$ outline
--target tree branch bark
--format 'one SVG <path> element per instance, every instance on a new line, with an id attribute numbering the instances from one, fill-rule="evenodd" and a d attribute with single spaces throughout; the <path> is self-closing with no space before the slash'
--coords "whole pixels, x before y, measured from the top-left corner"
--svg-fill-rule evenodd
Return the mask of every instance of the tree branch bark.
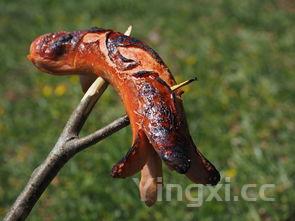
<path id="1" fill-rule="evenodd" d="M 3 221 L 12 221 L 25 220 L 40 197 L 53 179 L 64 165 L 77 153 L 111 135 L 121 129 L 129 125 L 129 120 L 126 115 L 116 120 L 99 130 L 87 136 L 80 138 L 78 136 L 80 131 L 93 107 L 96 103 L 107 87 L 107 83 L 102 78 L 98 78 L 85 95 L 77 107 L 73 112 L 65 126 L 57 142 L 43 163 L 34 170 L 27 184 L 6 215 Z"/>

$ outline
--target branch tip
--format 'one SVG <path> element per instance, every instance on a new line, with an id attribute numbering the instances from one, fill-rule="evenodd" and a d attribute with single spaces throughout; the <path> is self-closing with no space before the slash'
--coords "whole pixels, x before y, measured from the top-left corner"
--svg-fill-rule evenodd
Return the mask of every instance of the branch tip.
<path id="1" fill-rule="evenodd" d="M 132 29 L 132 25 L 129 25 L 129 26 L 125 32 L 124 35 L 129 36 L 130 36 Z"/>

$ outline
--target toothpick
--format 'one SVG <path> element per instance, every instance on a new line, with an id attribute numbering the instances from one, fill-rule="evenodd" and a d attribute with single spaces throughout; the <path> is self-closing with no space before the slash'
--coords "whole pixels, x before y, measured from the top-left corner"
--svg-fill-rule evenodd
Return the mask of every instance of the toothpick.
<path id="1" fill-rule="evenodd" d="M 180 88 L 189 84 L 194 81 L 198 80 L 196 76 L 195 78 L 190 79 L 183 82 L 179 84 L 172 86 L 171 89 L 172 90 L 174 91 Z"/>

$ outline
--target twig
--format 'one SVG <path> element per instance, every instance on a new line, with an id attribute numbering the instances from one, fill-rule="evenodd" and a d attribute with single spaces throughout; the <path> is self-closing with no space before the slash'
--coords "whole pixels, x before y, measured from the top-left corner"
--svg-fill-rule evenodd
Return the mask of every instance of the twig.
<path id="1" fill-rule="evenodd" d="M 4 219 L 6 221 L 10 221 L 23 220 L 27 217 L 37 201 L 55 176 L 66 163 L 70 159 L 77 153 L 90 146 L 111 135 L 121 129 L 129 125 L 129 120 L 127 116 L 119 118 L 103 128 L 85 137 L 79 138 L 78 135 L 90 112 L 93 107 L 106 88 L 106 83 L 101 84 L 103 80 L 101 78 L 96 80 L 101 82 L 98 85 L 96 93 L 84 98 L 73 112 L 66 125 L 57 142 L 52 150 L 42 164 L 34 170 L 26 186 L 22 192 L 18 197 Z"/>

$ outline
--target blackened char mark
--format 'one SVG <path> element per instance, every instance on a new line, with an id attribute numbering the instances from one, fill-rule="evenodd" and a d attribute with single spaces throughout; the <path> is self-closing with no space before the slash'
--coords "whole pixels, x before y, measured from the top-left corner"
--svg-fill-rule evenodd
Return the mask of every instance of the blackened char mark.
<path id="1" fill-rule="evenodd" d="M 141 108 L 140 113 L 148 119 L 147 122 L 146 128 L 153 140 L 160 144 L 164 144 L 167 142 L 167 138 L 172 131 L 175 125 L 175 117 L 173 112 L 171 108 L 166 104 L 162 95 L 158 89 L 152 84 L 148 82 L 142 82 L 137 85 L 140 99 L 142 100 L 142 104 Z"/>
<path id="2" fill-rule="evenodd" d="M 112 36 L 113 32 L 111 32 L 107 34 L 106 41 L 106 46 L 108 51 L 108 55 L 112 62 L 114 62 L 119 69 L 125 71 L 125 70 L 129 70 L 139 65 L 139 62 L 137 62 L 131 59 L 124 57 L 119 51 L 117 47 L 121 45 L 118 45 L 116 39 L 115 40 Z"/>
<path id="3" fill-rule="evenodd" d="M 67 34 L 62 36 L 56 41 L 56 43 L 60 43 L 61 44 L 69 42 L 73 37 L 74 36 L 70 33 Z"/>
<path id="4" fill-rule="evenodd" d="M 143 49 L 144 50 L 150 54 L 158 63 L 166 67 L 166 66 L 163 61 L 157 53 L 151 48 L 147 45 L 141 41 L 135 38 L 128 36 L 124 35 L 121 33 L 117 32 L 113 32 L 109 37 L 109 39 L 116 47 L 120 46 L 121 47 L 131 47 L 131 46 Z"/>
<path id="5" fill-rule="evenodd" d="M 190 159 L 185 148 L 185 140 L 181 141 L 178 137 L 179 132 L 177 129 L 177 114 L 173 97 L 174 92 L 170 88 L 159 76 L 156 72 L 150 71 L 141 71 L 136 73 L 132 76 L 136 78 L 136 86 L 138 90 L 138 99 L 140 99 L 140 105 L 138 112 L 143 118 L 143 128 L 149 140 L 159 155 L 169 167 L 180 173 L 186 173 L 190 166 Z"/>
<path id="6" fill-rule="evenodd" d="M 98 33 L 110 31 L 112 30 L 108 29 L 107 29 L 95 27 L 92 27 L 86 30 L 86 31 L 90 33 Z"/>
<path id="7" fill-rule="evenodd" d="M 164 87 L 168 89 L 169 92 L 172 92 L 172 91 L 169 85 L 161 78 L 160 78 L 158 73 L 153 71 L 149 71 L 143 70 L 144 71 L 139 71 L 131 75 L 134 77 L 139 78 L 150 77 L 154 80 L 155 80 L 159 83 L 163 85 Z M 174 93 L 170 93 L 172 94 Z"/>
<path id="8" fill-rule="evenodd" d="M 158 77 L 158 74 L 157 73 L 153 71 L 149 71 L 143 70 L 144 71 L 139 71 L 133 74 L 132 76 L 139 78 L 140 77 L 146 77 L 151 75 L 155 75 L 155 73 Z"/>
<path id="9" fill-rule="evenodd" d="M 63 35 L 53 43 L 50 47 L 51 51 L 53 56 L 56 57 L 63 55 L 65 51 L 65 45 L 67 44 L 71 44 L 76 42 L 72 42 L 74 36 L 70 33 Z"/>
<path id="10" fill-rule="evenodd" d="M 190 163 L 191 161 L 188 156 L 187 153 L 184 148 L 178 145 L 175 145 L 175 146 L 168 148 L 160 147 L 159 150 L 161 158 L 165 161 L 168 166 L 176 170 L 179 173 L 183 174 L 187 172 L 190 166 Z"/>
<path id="11" fill-rule="evenodd" d="M 175 127 L 175 117 L 172 110 L 165 104 L 165 100 L 163 96 L 160 92 L 159 88 L 155 87 L 155 85 L 159 84 L 163 86 L 167 91 L 166 93 L 170 94 L 174 105 L 175 101 L 175 95 L 169 86 L 164 80 L 160 78 L 157 72 L 151 71 L 142 71 L 138 71 L 131 76 L 138 78 L 145 79 L 138 84 L 137 88 L 138 86 L 139 95 L 143 101 L 143 111 L 145 115 L 153 121 L 154 120 L 160 122 L 169 127 Z M 164 122 L 163 119 L 167 120 L 167 122 Z M 155 125 L 157 124 L 152 124 Z"/>
<path id="12" fill-rule="evenodd" d="M 142 85 L 141 89 L 139 93 L 141 97 L 142 96 L 146 98 L 150 97 L 152 98 L 156 95 L 157 91 L 154 87 L 149 84 L 143 84 L 143 87 Z"/>

